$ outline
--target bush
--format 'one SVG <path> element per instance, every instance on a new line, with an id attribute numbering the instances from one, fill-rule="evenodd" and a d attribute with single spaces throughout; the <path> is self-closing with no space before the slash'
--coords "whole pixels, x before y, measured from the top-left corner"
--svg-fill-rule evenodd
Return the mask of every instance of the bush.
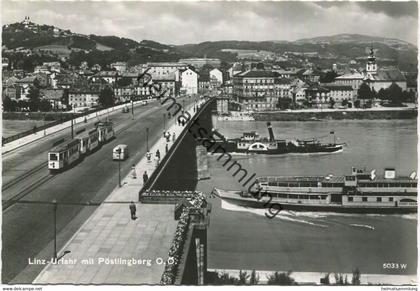
<path id="1" fill-rule="evenodd" d="M 294 279 L 290 277 L 290 276 L 292 272 L 290 271 L 286 273 L 282 273 L 276 272 L 268 276 L 268 280 L 267 284 L 270 285 L 297 285 Z"/>

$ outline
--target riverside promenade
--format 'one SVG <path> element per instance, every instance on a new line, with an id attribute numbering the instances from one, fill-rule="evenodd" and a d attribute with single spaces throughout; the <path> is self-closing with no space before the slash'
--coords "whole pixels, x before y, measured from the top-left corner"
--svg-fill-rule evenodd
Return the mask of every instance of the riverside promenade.
<path id="1" fill-rule="evenodd" d="M 53 126 L 29 135 L 23 137 L 8 143 L 2 145 L 2 154 L 4 154 L 18 148 L 36 141 L 41 139 L 49 135 L 63 130 L 71 127 L 71 120 L 70 120 L 54 126 Z M 131 104 L 122 104 L 83 116 L 79 117 L 73 119 L 73 126 L 82 123 L 86 120 L 86 121 L 106 115 L 111 115 L 117 112 L 121 109 L 126 106 L 131 108 Z M 132 104 L 135 105 L 141 104 L 145 101 L 148 103 L 153 101 L 156 99 L 149 99 L 141 101 L 136 101 Z"/>
<path id="2" fill-rule="evenodd" d="M 144 204 L 138 203 L 138 193 L 143 185 L 143 173 L 147 171 L 149 178 L 156 168 L 155 152 L 159 149 L 162 160 L 166 153 L 165 147 L 167 143 L 163 136 L 150 150 L 152 157 L 150 162 L 144 156 L 136 166 L 137 179 L 133 179 L 132 172 L 122 179 L 122 188 L 117 186 L 104 202 L 95 211 L 58 253 L 58 256 L 69 251 L 59 262 L 60 264 L 48 264 L 33 282 L 33 284 L 159 284 L 165 265 L 170 246 L 175 233 L 177 223 L 174 219 L 174 205 L 150 204 Z M 168 121 L 168 130 L 171 135 L 171 140 L 168 144 L 169 148 L 174 145 L 172 138 L 174 132 L 177 139 L 185 128 L 175 123 L 175 117 Z M 137 220 L 131 220 L 129 207 L 130 201 L 134 201 L 137 208 Z M 194 116 L 193 103 L 187 111 Z M 197 104 L 201 105 L 203 100 Z"/>

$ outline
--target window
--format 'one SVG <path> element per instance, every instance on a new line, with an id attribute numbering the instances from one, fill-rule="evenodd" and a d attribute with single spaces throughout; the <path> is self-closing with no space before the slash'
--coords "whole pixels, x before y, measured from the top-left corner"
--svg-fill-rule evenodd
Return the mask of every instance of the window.
<path id="1" fill-rule="evenodd" d="M 377 197 L 376 201 L 378 202 L 382 202 L 382 197 Z"/>
<path id="2" fill-rule="evenodd" d="M 50 160 L 53 161 L 57 161 L 57 154 L 50 154 Z"/>
<path id="3" fill-rule="evenodd" d="M 362 197 L 362 201 L 365 202 L 369 201 L 368 200 L 367 197 Z"/>
<path id="4" fill-rule="evenodd" d="M 389 202 L 393 202 L 394 198 L 395 197 L 389 197 Z"/>
<path id="5" fill-rule="evenodd" d="M 353 202 L 353 197 L 348 197 L 348 202 Z"/>

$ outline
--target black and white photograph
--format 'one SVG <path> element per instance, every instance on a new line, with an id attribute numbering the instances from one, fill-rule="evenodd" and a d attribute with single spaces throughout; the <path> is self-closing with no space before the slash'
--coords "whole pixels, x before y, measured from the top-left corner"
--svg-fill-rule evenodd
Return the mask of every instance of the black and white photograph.
<path id="1" fill-rule="evenodd" d="M 212 286 L 216 288 L 270 286 L 287 290 L 290 286 L 323 290 L 347 288 L 386 290 L 417 290 L 418 278 L 417 223 L 418 149 L 418 1 L 93 1 L 2 0 L 1 4 L 2 164 L 1 289 L 12 291 L 72 290 L 94 285 L 100 288 L 123 287 L 130 289 L 175 286 Z"/>

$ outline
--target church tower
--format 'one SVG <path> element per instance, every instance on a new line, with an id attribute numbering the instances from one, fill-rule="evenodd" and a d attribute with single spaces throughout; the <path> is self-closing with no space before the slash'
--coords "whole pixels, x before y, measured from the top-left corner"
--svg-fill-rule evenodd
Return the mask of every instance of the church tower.
<path id="1" fill-rule="evenodd" d="M 376 59 L 373 48 L 371 48 L 370 51 L 369 56 L 367 60 L 366 69 L 366 73 L 369 74 L 373 75 L 377 73 L 377 66 Z"/>

